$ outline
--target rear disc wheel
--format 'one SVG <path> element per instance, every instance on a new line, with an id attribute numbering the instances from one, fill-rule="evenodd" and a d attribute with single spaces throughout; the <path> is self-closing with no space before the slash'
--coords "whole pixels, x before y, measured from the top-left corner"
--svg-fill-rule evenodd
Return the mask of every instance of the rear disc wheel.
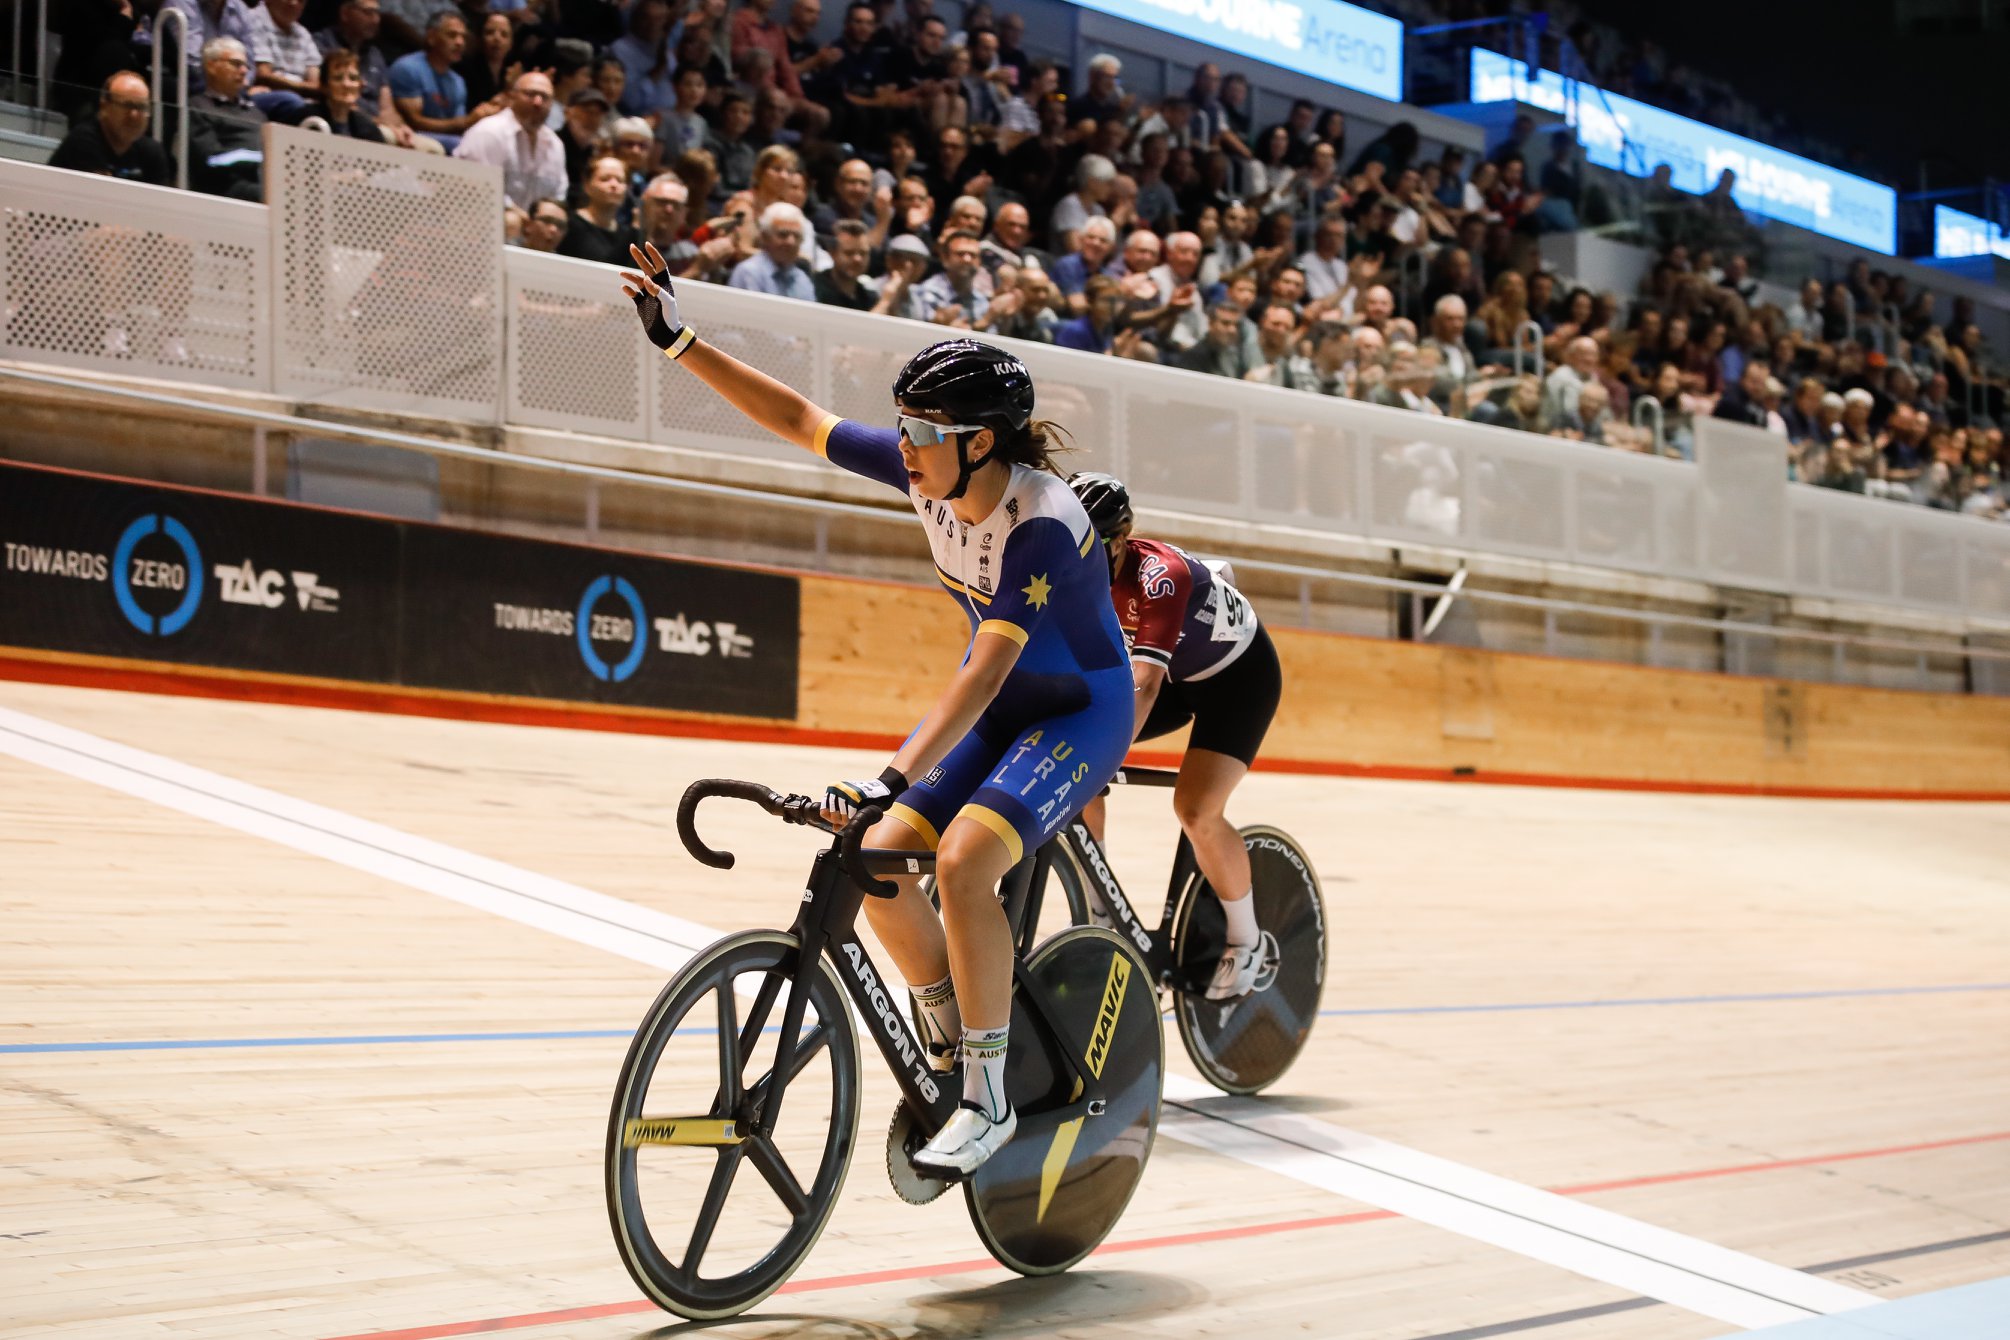
<path id="1" fill-rule="evenodd" d="M 1022 992 L 1015 993 L 1005 1087 L 1020 1117 L 1015 1137 L 965 1181 L 966 1204 L 976 1231 L 996 1260 L 1022 1276 L 1063 1272 L 1089 1254 L 1116 1225 L 1142 1175 L 1155 1134 L 1162 1093 L 1163 1038 L 1154 987 L 1141 960 L 1122 938 L 1101 928 L 1075 927 L 1061 931 L 1040 944 L 1026 962 L 1025 972 L 1042 989 L 1063 1039 L 1050 1039 L 1027 1011 Z M 1094 1116 L 1073 1108 L 1073 1073 L 1056 1050 L 1063 1044 L 1072 1050 L 1105 1106 Z"/>
<path id="2" fill-rule="evenodd" d="M 1230 1094 L 1255 1094 L 1276 1081 L 1295 1063 L 1317 1017 L 1323 986 L 1326 940 L 1323 899 L 1315 872 L 1296 842 L 1277 828 L 1259 825 L 1240 830 L 1251 861 L 1256 920 L 1263 935 L 1263 963 L 1252 993 L 1235 1001 L 1208 1001 L 1204 993 L 1227 942 L 1225 915 L 1211 887 L 1197 874 L 1189 883 L 1176 908 L 1172 934 L 1177 958 L 1174 974 L 1176 1022 L 1190 1058 L 1208 1082 Z"/>

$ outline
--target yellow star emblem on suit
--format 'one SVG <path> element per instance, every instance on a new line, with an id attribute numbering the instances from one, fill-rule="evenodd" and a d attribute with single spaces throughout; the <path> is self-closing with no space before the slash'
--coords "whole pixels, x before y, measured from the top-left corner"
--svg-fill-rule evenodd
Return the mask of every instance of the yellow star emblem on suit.
<path id="1" fill-rule="evenodd" d="M 1022 589 L 1030 605 L 1036 608 L 1043 608 L 1049 597 L 1050 587 L 1045 573 L 1033 577 L 1027 586 Z"/>

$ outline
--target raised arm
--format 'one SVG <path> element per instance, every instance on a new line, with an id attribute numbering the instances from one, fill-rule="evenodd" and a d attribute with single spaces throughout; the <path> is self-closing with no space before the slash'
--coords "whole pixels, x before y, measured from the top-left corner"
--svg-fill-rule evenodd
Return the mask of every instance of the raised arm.
<path id="1" fill-rule="evenodd" d="M 631 246 L 631 256 L 641 272 L 622 271 L 623 289 L 635 303 L 646 334 L 657 347 L 693 374 L 754 423 L 806 450 L 815 451 L 818 430 L 832 415 L 790 387 L 739 360 L 698 340 L 693 329 L 681 322 L 666 262 L 652 243 L 645 248 Z"/>

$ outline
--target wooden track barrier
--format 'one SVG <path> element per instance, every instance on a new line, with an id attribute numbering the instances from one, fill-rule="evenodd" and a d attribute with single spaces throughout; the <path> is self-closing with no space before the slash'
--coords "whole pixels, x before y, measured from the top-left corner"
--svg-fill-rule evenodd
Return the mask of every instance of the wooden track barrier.
<path id="1" fill-rule="evenodd" d="M 2010 699 L 1825 685 L 1445 647 L 1275 628 L 1286 691 L 1259 767 L 1322 774 L 1651 790 L 1958 800 L 2010 800 Z M 34 653 L 0 654 L 0 677 L 359 707 L 372 710 L 609 730 L 891 747 L 911 729 L 961 652 L 965 627 L 938 591 L 889 583 L 804 575 L 798 716 L 792 724 L 391 688 Z M 1181 736 L 1144 745 L 1138 758 L 1161 763 L 1176 758 Z"/>

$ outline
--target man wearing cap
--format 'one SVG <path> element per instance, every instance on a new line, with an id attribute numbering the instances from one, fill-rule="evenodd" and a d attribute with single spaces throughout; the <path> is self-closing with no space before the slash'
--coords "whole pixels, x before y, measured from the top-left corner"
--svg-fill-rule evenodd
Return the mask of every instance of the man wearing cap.
<path id="1" fill-rule="evenodd" d="M 566 178 L 569 183 L 581 183 L 588 166 L 599 150 L 606 118 L 611 105 L 605 95 L 597 88 L 590 86 L 571 94 L 563 125 L 557 136 L 562 151 Z"/>
<path id="2" fill-rule="evenodd" d="M 462 138 L 452 156 L 502 168 L 505 200 L 528 212 L 539 199 L 564 195 L 568 180 L 565 150 L 559 139 L 545 124 L 552 97 L 551 79 L 540 71 L 520 73 L 511 86 L 508 107 L 474 124 Z"/>
<path id="3" fill-rule="evenodd" d="M 911 232 L 892 237 L 885 249 L 886 275 L 881 281 L 880 298 L 874 309 L 875 313 L 920 319 L 919 303 L 917 293 L 931 259 L 927 244 Z"/>

